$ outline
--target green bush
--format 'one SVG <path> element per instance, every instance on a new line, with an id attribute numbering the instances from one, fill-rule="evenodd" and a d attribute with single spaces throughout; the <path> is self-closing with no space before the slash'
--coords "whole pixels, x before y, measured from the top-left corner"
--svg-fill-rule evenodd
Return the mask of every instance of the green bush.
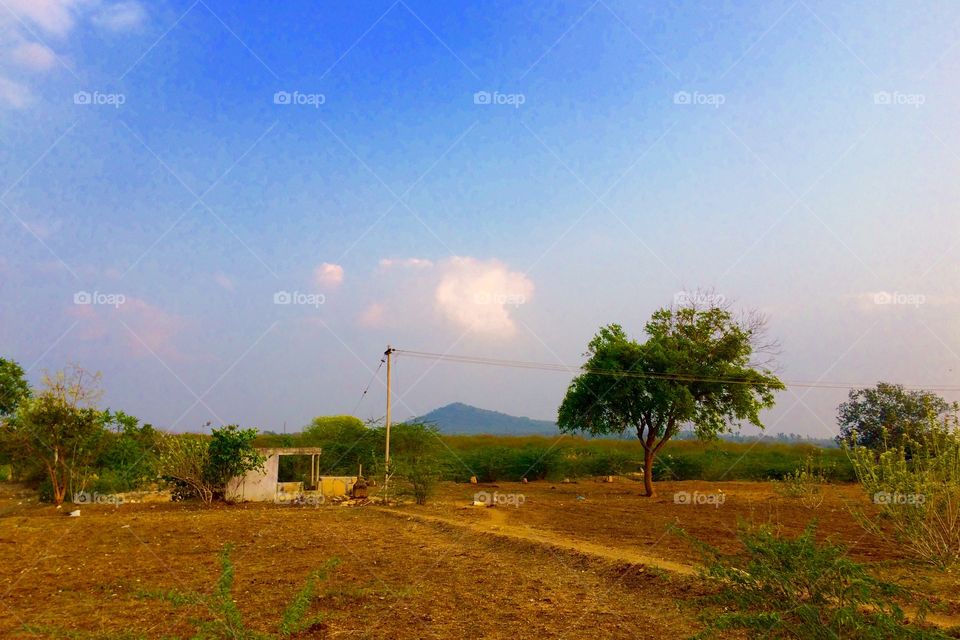
<path id="1" fill-rule="evenodd" d="M 704 560 L 702 576 L 720 589 L 708 602 L 719 607 L 707 609 L 702 617 L 709 629 L 699 637 L 724 637 L 728 629 L 743 629 L 750 638 L 786 638 L 804 640 L 851 640 L 946 639 L 945 635 L 907 625 L 904 614 L 895 599 L 910 596 L 903 588 L 873 578 L 864 566 L 847 558 L 847 549 L 829 544 L 818 545 L 813 522 L 796 538 L 780 537 L 768 526 L 752 529 L 741 524 L 737 535 L 745 552 L 728 555 L 675 529 L 680 535 L 693 542 Z M 922 623 L 925 608 L 921 606 L 918 622 Z"/>
<path id="2" fill-rule="evenodd" d="M 901 544 L 915 557 L 945 570 L 960 565 L 960 432 L 955 425 L 933 423 L 936 418 L 932 416 L 930 428 L 920 439 L 906 441 L 899 447 L 876 452 L 866 447 L 856 447 L 850 450 L 851 459 L 863 489 L 876 505 L 876 509 L 871 515 L 855 509 L 854 513 L 867 530 Z"/>

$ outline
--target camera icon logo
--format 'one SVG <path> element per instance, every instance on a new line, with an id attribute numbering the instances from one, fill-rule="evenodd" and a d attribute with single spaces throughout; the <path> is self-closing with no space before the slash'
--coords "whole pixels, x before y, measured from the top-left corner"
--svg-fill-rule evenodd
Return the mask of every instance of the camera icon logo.
<path id="1" fill-rule="evenodd" d="M 881 91 L 873 94 L 873 99 L 875 104 L 882 105 L 890 105 L 892 102 L 892 97 L 890 93 L 885 91 Z"/>
<path id="2" fill-rule="evenodd" d="M 674 493 L 673 500 L 675 504 L 687 505 L 692 503 L 692 497 L 690 493 L 683 491 Z"/>
<path id="3" fill-rule="evenodd" d="M 91 94 L 86 91 L 79 91 L 74 94 L 73 99 L 74 104 L 81 105 L 86 105 L 91 104 L 92 98 Z"/>
<path id="4" fill-rule="evenodd" d="M 284 91 L 277 91 L 274 95 L 273 100 L 274 104 L 281 105 L 287 105 L 291 104 L 291 93 Z"/>
<path id="5" fill-rule="evenodd" d="M 474 103 L 480 105 L 487 105 L 491 104 L 492 98 L 490 93 L 486 91 L 477 91 L 473 96 Z"/>
<path id="6" fill-rule="evenodd" d="M 893 303 L 893 296 L 888 292 L 882 291 L 874 294 L 874 303 L 880 305 L 885 305 Z"/>
<path id="7" fill-rule="evenodd" d="M 79 291 L 74 294 L 73 298 L 74 304 L 87 305 L 92 304 L 92 296 L 89 292 L 83 291 Z"/>
<path id="8" fill-rule="evenodd" d="M 489 505 L 493 504 L 493 500 L 491 494 L 486 491 L 479 491 L 474 494 L 474 502 L 489 506 Z"/>
<path id="9" fill-rule="evenodd" d="M 92 495 L 88 492 L 78 492 L 73 494 L 72 498 L 72 502 L 79 505 L 84 504 L 92 504 Z"/>
<path id="10" fill-rule="evenodd" d="M 679 91 L 674 94 L 673 99 L 674 104 L 682 105 L 691 104 L 691 94 L 686 91 Z"/>
<path id="11" fill-rule="evenodd" d="M 292 301 L 292 297 L 290 293 L 286 291 L 279 291 L 274 294 L 273 298 L 274 304 L 289 305 Z"/>

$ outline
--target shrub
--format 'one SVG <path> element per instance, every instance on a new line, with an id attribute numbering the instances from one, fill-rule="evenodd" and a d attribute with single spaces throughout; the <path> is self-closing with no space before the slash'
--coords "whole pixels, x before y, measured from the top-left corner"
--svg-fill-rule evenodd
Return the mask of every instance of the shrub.
<path id="1" fill-rule="evenodd" d="M 935 417 L 931 416 L 931 427 L 921 439 L 909 441 L 902 446 L 877 453 L 865 447 L 857 447 L 850 450 L 851 459 L 862 486 L 878 507 L 871 516 L 855 509 L 854 514 L 866 529 L 884 538 L 891 538 L 905 546 L 915 557 L 945 570 L 960 564 L 960 430 L 949 424 L 933 424 Z"/>
<path id="2" fill-rule="evenodd" d="M 232 545 L 224 545 L 219 555 L 221 574 L 212 593 L 207 596 L 196 592 L 167 591 L 141 591 L 139 596 L 165 600 L 176 606 L 202 606 L 208 611 L 208 619 L 192 619 L 197 631 L 195 638 L 232 640 L 260 640 L 276 636 L 261 633 L 248 629 L 243 622 L 242 615 L 234 599 L 232 590 L 234 581 L 235 569 L 230 557 Z M 283 612 L 278 628 L 278 636 L 285 638 L 297 634 L 311 631 L 322 622 L 324 615 L 319 614 L 309 618 L 309 610 L 316 596 L 318 583 L 326 579 L 339 563 L 337 558 L 330 559 L 318 570 L 309 575 L 304 585 Z"/>
<path id="3" fill-rule="evenodd" d="M 208 466 L 209 450 L 207 439 L 200 434 L 166 434 L 159 441 L 160 454 L 158 461 L 158 472 L 163 479 L 173 485 L 173 496 L 175 500 L 190 497 L 196 497 L 209 504 L 213 500 L 215 487 L 211 485 L 205 472 Z"/>
<path id="4" fill-rule="evenodd" d="M 812 456 L 807 457 L 803 464 L 794 471 L 786 474 L 781 480 L 774 480 L 774 489 L 779 495 L 800 500 L 806 508 L 818 508 L 824 499 L 822 487 L 828 483 L 822 460 L 815 463 Z"/>
<path id="5" fill-rule="evenodd" d="M 751 529 L 741 524 L 737 534 L 746 554 L 723 555 L 718 550 L 675 529 L 697 547 L 704 561 L 702 576 L 719 587 L 719 592 L 709 600 L 723 608 L 722 612 L 707 611 L 703 616 L 709 627 L 705 637 L 729 629 L 744 629 L 751 638 L 829 639 L 833 640 L 928 639 L 947 639 L 945 635 L 908 626 L 903 612 L 895 602 L 895 598 L 907 596 L 907 592 L 898 586 L 880 581 L 870 575 L 864 566 L 846 557 L 847 549 L 829 544 L 818 545 L 815 538 L 815 524 L 811 523 L 797 538 L 780 537 L 769 527 Z M 919 623 L 923 620 L 924 607 L 920 608 Z"/>
<path id="6" fill-rule="evenodd" d="M 233 478 L 245 474 L 246 472 L 262 468 L 265 458 L 257 452 L 252 443 L 257 434 L 257 429 L 241 429 L 236 425 L 229 425 L 213 430 L 208 446 L 208 454 L 203 473 L 206 481 L 216 495 L 221 497 L 226 484 Z"/>

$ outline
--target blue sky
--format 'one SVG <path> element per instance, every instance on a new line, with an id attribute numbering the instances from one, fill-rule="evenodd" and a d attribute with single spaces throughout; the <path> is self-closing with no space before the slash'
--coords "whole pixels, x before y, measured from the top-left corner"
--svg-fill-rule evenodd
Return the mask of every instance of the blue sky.
<path id="1" fill-rule="evenodd" d="M 579 365 L 587 341 L 601 324 L 617 321 L 638 337 L 649 314 L 691 288 L 706 287 L 738 306 L 763 310 L 783 347 L 778 369 L 785 380 L 960 386 L 958 227 L 960 8 L 955 4 L 768 2 L 720 7 L 714 3 L 508 2 L 463 6 L 417 2 L 259 4 L 213 1 L 2 0 L 0 17 L 0 352 L 30 368 L 31 379 L 73 361 L 103 372 L 107 403 L 165 428 L 194 429 L 208 421 L 295 430 L 314 415 L 353 411 L 387 343 L 407 349 Z M 399 357 L 397 414 L 403 418 L 455 400 L 537 418 L 553 418 L 569 375 L 426 362 Z M 766 419 L 772 430 L 828 436 L 845 390 L 796 388 L 784 392 Z M 383 406 L 382 372 L 357 413 L 378 418 Z"/>

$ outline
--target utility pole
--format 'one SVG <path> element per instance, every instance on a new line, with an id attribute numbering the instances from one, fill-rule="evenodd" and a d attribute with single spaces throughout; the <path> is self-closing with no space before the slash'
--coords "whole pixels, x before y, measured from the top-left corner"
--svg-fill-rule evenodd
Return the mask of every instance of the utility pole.
<path id="1" fill-rule="evenodd" d="M 385 499 L 388 503 L 388 490 L 390 459 L 390 438 L 391 416 L 391 355 L 394 350 L 389 344 L 384 354 L 386 358 L 386 404 L 385 427 L 385 450 L 384 469 L 385 473 L 384 488 L 384 493 Z"/>

